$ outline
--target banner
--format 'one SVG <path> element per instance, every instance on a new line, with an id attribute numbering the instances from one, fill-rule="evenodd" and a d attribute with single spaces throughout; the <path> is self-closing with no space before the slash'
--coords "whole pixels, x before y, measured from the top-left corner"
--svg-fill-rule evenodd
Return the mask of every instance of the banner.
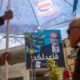
<path id="1" fill-rule="evenodd" d="M 64 56 L 63 52 L 62 43 L 61 35 L 59 30 L 43 30 L 45 31 L 40 31 L 36 33 L 31 33 L 33 34 L 29 37 L 25 37 L 25 43 L 26 49 L 25 47 L 26 51 L 26 64 L 27 68 L 31 68 L 32 64 L 31 61 L 34 60 L 34 67 L 37 68 L 46 68 L 47 66 L 47 62 L 46 61 L 50 58 L 54 58 L 56 62 L 56 64 L 60 67 L 64 67 L 65 65 L 64 60 Z M 33 48 L 33 53 L 31 50 L 30 52 L 31 48 Z M 32 56 L 31 55 L 33 55 L 33 59 Z"/>

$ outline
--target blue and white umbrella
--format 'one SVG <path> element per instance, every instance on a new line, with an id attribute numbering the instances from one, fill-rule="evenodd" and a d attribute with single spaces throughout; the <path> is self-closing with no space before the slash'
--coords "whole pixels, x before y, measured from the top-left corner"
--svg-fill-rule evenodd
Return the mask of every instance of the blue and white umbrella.
<path id="1" fill-rule="evenodd" d="M 66 23 L 68 22 L 76 15 L 77 5 L 80 1 L 76 0 L 11 0 L 11 8 L 13 12 L 14 16 L 12 20 L 10 22 L 10 33 L 19 33 L 21 34 L 28 31 L 28 32 L 32 32 L 33 30 L 33 32 L 38 29 L 39 25 L 41 30 L 53 28 L 60 24 Z M 6 10 L 6 8 L 8 4 L 8 0 L 0 0 L 0 15 L 3 15 Z M 6 27 L 6 22 L 5 25 L 1 26 L 0 29 L 0 33 L 5 33 Z"/>

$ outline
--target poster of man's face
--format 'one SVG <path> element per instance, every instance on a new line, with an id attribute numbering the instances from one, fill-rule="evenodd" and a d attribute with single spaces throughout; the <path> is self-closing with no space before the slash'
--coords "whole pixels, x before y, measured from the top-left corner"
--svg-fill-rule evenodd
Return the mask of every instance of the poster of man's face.
<path id="1" fill-rule="evenodd" d="M 32 35 L 32 40 L 31 41 L 33 41 L 33 45 L 34 57 L 33 55 L 35 66 L 35 68 L 46 68 L 47 66 L 47 65 L 46 61 L 50 58 L 54 58 L 56 60 L 56 64 L 61 67 L 65 66 L 64 65 L 64 57 L 63 53 L 62 42 L 61 35 L 59 30 L 45 30 L 40 32 L 34 33 Z M 25 43 L 26 49 L 26 62 L 28 65 L 27 64 L 28 68 L 31 68 L 31 59 L 30 50 L 31 48 L 29 47 L 31 46 L 28 41 L 28 43 L 29 44 L 28 46 L 26 42 L 27 42 L 26 40 L 28 39 L 26 39 L 25 41 L 26 45 Z M 32 42 L 29 42 L 31 43 L 32 43 Z"/>
<path id="2" fill-rule="evenodd" d="M 57 46 L 59 43 L 59 37 L 57 32 L 51 32 L 50 35 L 50 39 L 51 43 L 53 46 Z"/>

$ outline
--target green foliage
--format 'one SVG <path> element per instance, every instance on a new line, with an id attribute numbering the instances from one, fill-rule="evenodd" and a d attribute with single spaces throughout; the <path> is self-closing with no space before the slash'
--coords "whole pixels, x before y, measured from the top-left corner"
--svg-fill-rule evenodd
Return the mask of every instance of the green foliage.
<path id="1" fill-rule="evenodd" d="M 47 61 L 48 65 L 49 73 L 50 80 L 61 80 L 61 75 L 59 67 L 55 64 L 55 60 L 53 58 L 49 58 Z"/>

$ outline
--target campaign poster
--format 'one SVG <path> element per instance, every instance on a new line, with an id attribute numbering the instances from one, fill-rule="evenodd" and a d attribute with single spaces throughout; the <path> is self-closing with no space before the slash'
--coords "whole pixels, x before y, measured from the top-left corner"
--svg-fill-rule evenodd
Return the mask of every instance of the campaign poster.
<path id="1" fill-rule="evenodd" d="M 37 33 L 32 33 L 30 37 L 30 38 L 25 37 L 25 44 L 26 58 L 26 66 L 28 69 L 32 68 L 33 64 L 32 61 L 34 61 L 34 67 L 37 68 L 47 68 L 47 60 L 50 58 L 54 58 L 56 62 L 56 64 L 60 67 L 64 67 L 65 66 L 64 59 L 63 49 L 62 45 L 62 41 L 61 34 L 59 30 L 46 30 L 42 31 L 38 31 Z M 34 50 L 32 51 L 33 59 L 32 57 L 30 51 L 31 53 L 31 48 Z"/>

